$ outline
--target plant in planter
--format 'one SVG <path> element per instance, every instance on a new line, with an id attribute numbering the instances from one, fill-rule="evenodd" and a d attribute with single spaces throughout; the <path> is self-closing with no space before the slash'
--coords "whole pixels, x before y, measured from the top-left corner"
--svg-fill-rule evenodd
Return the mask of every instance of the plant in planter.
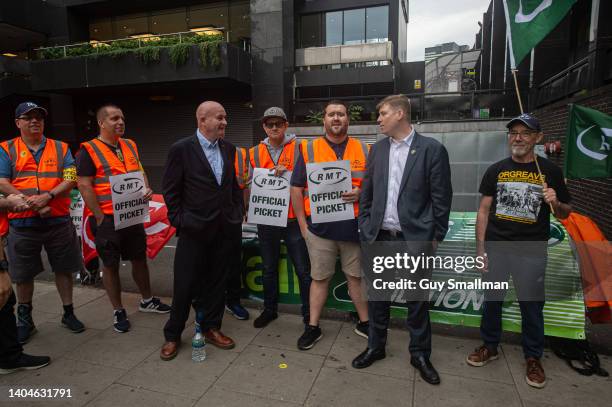
<path id="1" fill-rule="evenodd" d="M 348 110 L 350 119 L 353 122 L 361 121 L 361 117 L 364 110 L 363 106 L 357 105 L 350 105 Z"/>
<path id="2" fill-rule="evenodd" d="M 184 65 L 189 57 L 189 52 L 191 45 L 184 43 L 179 43 L 169 47 L 169 55 L 171 63 L 176 67 Z"/>
<path id="3" fill-rule="evenodd" d="M 318 111 L 316 112 L 312 110 L 309 110 L 309 114 L 305 116 L 305 120 L 307 123 L 316 124 L 323 124 L 323 113 L 322 111 Z"/>
<path id="4" fill-rule="evenodd" d="M 141 48 L 137 49 L 135 52 L 139 58 L 143 63 L 147 65 L 151 63 L 160 61 L 160 53 L 161 47 L 155 46 L 148 46 Z"/>

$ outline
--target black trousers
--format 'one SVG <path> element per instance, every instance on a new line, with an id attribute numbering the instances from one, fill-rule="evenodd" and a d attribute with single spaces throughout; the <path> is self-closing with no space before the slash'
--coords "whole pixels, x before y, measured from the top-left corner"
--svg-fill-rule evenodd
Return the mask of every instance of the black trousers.
<path id="1" fill-rule="evenodd" d="M 226 268 L 227 279 L 226 292 L 226 303 L 229 305 L 240 304 L 242 289 L 242 277 L 243 273 L 242 260 L 242 229 L 236 235 L 232 242 L 232 246 L 230 250 L 229 257 Z"/>
<path id="2" fill-rule="evenodd" d="M 227 264 L 232 246 L 233 234 L 237 226 L 229 224 L 224 221 L 218 221 L 209 228 L 205 235 L 193 235 L 181 233 L 178 239 L 174 262 L 174 288 L 172 306 L 169 319 L 164 328 L 164 336 L 167 341 L 179 341 L 193 303 L 194 307 L 204 315 L 201 325 L 204 332 L 212 328 L 220 329 L 223 318 L 227 277 Z"/>
<path id="3" fill-rule="evenodd" d="M 422 356 L 429 358 L 431 354 L 431 327 L 429 313 L 429 303 L 426 299 L 422 301 L 408 301 L 407 304 L 408 313 L 407 318 L 407 325 L 410 335 L 409 351 L 412 357 Z M 369 325 L 368 344 L 368 348 L 373 349 L 385 349 L 387 338 L 387 330 L 389 323 L 391 301 L 368 301 Z M 396 241 L 400 242 L 404 240 L 400 233 L 396 238 L 382 231 L 377 238 L 377 241 Z M 423 275 L 418 278 L 431 278 L 431 270 L 420 270 L 416 272 Z"/>
<path id="4" fill-rule="evenodd" d="M 16 299 L 14 291 L 10 296 L 7 302 L 0 311 L 0 366 L 6 363 L 10 363 L 16 360 L 21 354 L 23 350 L 17 339 L 17 334 L 16 319 L 14 313 L 14 306 L 16 303 Z"/>

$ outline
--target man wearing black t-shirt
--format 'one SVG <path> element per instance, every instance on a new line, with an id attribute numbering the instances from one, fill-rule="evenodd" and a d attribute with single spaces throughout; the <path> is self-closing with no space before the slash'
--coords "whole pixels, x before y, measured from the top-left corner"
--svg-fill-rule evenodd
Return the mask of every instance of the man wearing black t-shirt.
<path id="1" fill-rule="evenodd" d="M 570 196 L 565 184 L 561 169 L 547 159 L 535 156 L 534 146 L 542 140 L 543 134 L 538 120 L 530 114 L 522 114 L 508 123 L 508 140 L 511 156 L 490 166 L 484 174 L 479 190 L 482 196 L 476 222 L 476 235 L 478 255 L 486 258 L 482 281 L 507 282 L 511 276 L 518 296 L 522 320 L 522 345 L 527 367 L 526 380 L 529 385 L 541 389 L 546 383 L 544 371 L 540 362 L 544 345 L 544 280 L 547 258 L 547 243 L 549 236 L 551 208 L 558 219 L 565 219 L 571 211 Z M 497 348 L 502 334 L 501 318 L 505 290 L 485 290 L 482 321 L 480 329 L 484 344 L 467 357 L 467 363 L 478 367 L 498 358 Z"/>

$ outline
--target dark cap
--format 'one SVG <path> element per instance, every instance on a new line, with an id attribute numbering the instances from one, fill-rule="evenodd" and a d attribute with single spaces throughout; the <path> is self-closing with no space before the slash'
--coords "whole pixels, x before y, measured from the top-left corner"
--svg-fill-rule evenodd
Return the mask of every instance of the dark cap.
<path id="1" fill-rule="evenodd" d="M 271 107 L 267 109 L 266 109 L 261 119 L 262 122 L 269 118 L 280 118 L 286 121 L 287 121 L 287 117 L 285 113 L 282 108 L 278 107 Z"/>
<path id="2" fill-rule="evenodd" d="M 506 127 L 509 128 L 514 124 L 518 122 L 523 124 L 532 130 L 539 132 L 541 131 L 541 127 L 539 122 L 537 118 L 528 113 L 523 113 L 517 117 L 512 119 L 507 123 Z"/>
<path id="3" fill-rule="evenodd" d="M 44 114 L 45 118 L 48 114 L 46 109 L 40 106 L 33 102 L 24 102 L 18 105 L 15 111 L 15 118 L 19 118 L 19 117 L 28 113 L 33 110 L 39 110 Z"/>

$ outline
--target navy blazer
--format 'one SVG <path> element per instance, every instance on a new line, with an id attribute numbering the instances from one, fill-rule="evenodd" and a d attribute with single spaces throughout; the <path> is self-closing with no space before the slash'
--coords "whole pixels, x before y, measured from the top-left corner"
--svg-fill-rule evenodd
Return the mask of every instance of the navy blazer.
<path id="1" fill-rule="evenodd" d="M 415 132 L 409 151 L 400 186 L 397 205 L 400 224 L 405 240 L 414 241 L 442 241 L 447 232 L 452 199 L 452 189 L 449 159 L 447 150 L 442 144 L 431 138 L 425 137 Z M 359 225 L 361 241 L 370 243 L 375 241 L 381 228 L 386 207 L 389 173 L 390 139 L 386 137 L 373 145 L 368 156 L 366 174 L 364 179 L 360 196 Z"/>
<path id="2" fill-rule="evenodd" d="M 228 142 L 221 139 L 218 141 L 223 161 L 223 173 L 221 185 L 217 183 L 214 173 L 195 133 L 194 135 L 180 140 L 173 144 L 169 151 L 162 182 L 163 194 L 168 210 L 168 217 L 172 225 L 177 228 L 177 233 L 202 234 L 215 222 L 224 221 L 231 224 L 238 225 L 242 223 L 243 213 L 243 194 L 237 183 L 234 168 L 235 146 Z"/>

